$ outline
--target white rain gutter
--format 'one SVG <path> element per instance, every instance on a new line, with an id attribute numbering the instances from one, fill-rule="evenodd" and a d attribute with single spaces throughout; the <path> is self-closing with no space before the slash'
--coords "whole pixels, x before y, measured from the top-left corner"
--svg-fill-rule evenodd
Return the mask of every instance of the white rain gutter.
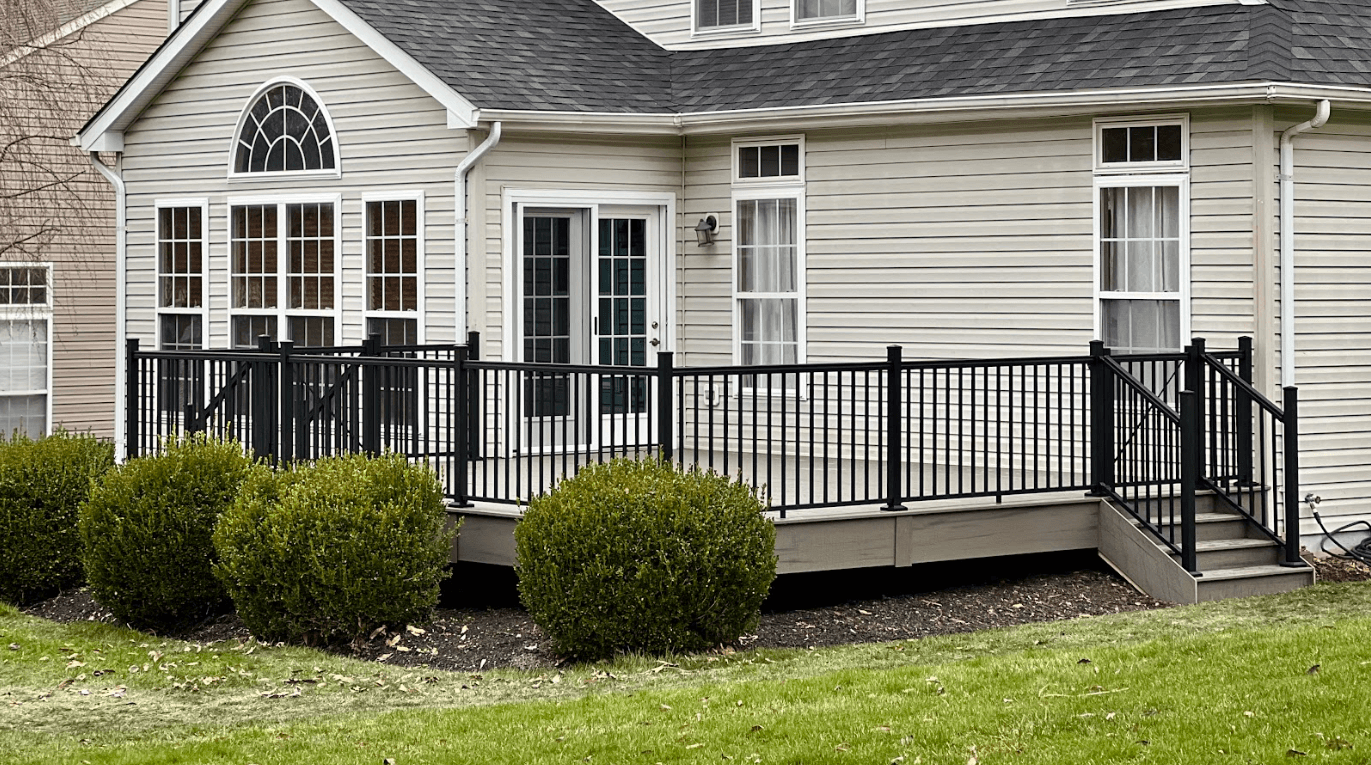
<path id="1" fill-rule="evenodd" d="M 1294 219 L 1294 138 L 1304 132 L 1324 126 L 1330 116 L 1331 103 L 1327 98 L 1318 102 L 1315 116 L 1311 119 L 1291 127 L 1282 133 L 1280 141 L 1280 252 L 1279 257 L 1280 277 L 1281 387 L 1287 387 L 1295 385 L 1295 242 Z"/>
<path id="2" fill-rule="evenodd" d="M 455 169 L 454 190 L 455 226 L 454 230 L 456 309 L 456 343 L 465 343 L 468 330 L 467 321 L 467 206 L 466 184 L 469 173 L 485 154 L 501 142 L 502 122 L 496 121 L 485 141 L 467 154 Z"/>
<path id="3" fill-rule="evenodd" d="M 122 462 L 127 452 L 127 424 L 125 420 L 128 406 L 122 405 L 121 390 L 128 394 L 124 389 L 128 360 L 126 356 L 127 345 L 126 338 L 126 189 L 121 170 L 112 169 L 100 160 L 97 152 L 91 151 L 89 155 L 92 163 L 100 174 L 114 187 L 116 199 L 116 366 L 114 387 L 115 391 L 115 429 L 116 459 Z"/>

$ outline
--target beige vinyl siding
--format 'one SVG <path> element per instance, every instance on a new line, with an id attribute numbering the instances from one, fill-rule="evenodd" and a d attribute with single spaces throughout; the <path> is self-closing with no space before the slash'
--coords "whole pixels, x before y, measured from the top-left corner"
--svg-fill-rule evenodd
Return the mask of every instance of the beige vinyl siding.
<path id="1" fill-rule="evenodd" d="M 38 78 L 72 94 L 72 110 L 59 114 L 44 103 L 33 102 L 29 134 L 58 136 L 41 144 L 46 148 L 45 168 L 54 177 L 73 177 L 72 183 L 32 197 L 31 219 L 57 228 L 55 235 L 40 248 L 37 259 L 53 263 L 52 426 L 112 437 L 116 396 L 115 365 L 115 199 L 112 187 L 92 168 L 88 155 L 59 137 L 73 134 L 162 41 L 166 30 L 166 0 L 140 0 L 59 40 L 7 66 L 7 74 L 38 73 Z"/>
<path id="2" fill-rule="evenodd" d="M 1004 121 L 806 134 L 807 354 L 810 361 L 881 358 L 888 343 L 902 344 L 906 357 L 946 359 L 1084 353 L 1094 331 L 1092 119 L 1077 117 L 1023 122 Z M 1236 347 L 1237 337 L 1250 333 L 1253 313 L 1250 109 L 1191 113 L 1192 327 L 1218 348 Z M 727 363 L 732 359 L 730 278 L 732 234 L 730 143 L 725 139 L 690 139 L 687 149 L 687 190 L 682 219 L 689 226 L 708 212 L 722 213 L 720 241 L 706 251 L 689 243 L 683 264 L 682 345 L 692 363 Z"/>
<path id="3" fill-rule="evenodd" d="M 1295 138 L 1296 354 L 1295 382 L 1299 389 L 1301 422 L 1301 493 L 1313 493 L 1324 498 L 1318 509 L 1323 516 L 1371 515 L 1371 256 L 1371 117 L 1335 108 L 1328 125 Z M 1308 118 L 1312 110 L 1276 111 L 1277 130 Z"/>
<path id="4" fill-rule="evenodd" d="M 589 139 L 569 136 L 550 139 L 506 134 L 501 143 L 484 158 L 470 185 L 471 215 L 473 222 L 480 221 L 480 230 L 474 225 L 470 233 L 473 251 L 470 263 L 472 278 L 470 298 L 472 329 L 482 332 L 482 355 L 491 358 L 509 358 L 503 345 L 504 277 L 505 258 L 502 227 L 503 195 L 506 190 L 624 191 L 680 195 L 682 189 L 681 142 L 676 138 Z M 677 223 L 663 220 L 663 225 L 675 227 Z M 675 247 L 679 253 L 683 245 L 678 241 Z"/>
<path id="5" fill-rule="evenodd" d="M 1253 170 L 1251 108 L 1245 107 L 1226 110 L 1192 112 L 1190 136 L 1191 160 L 1190 183 L 1191 211 L 1191 337 L 1204 337 L 1211 349 L 1236 349 L 1239 336 L 1254 336 Z"/>
<path id="6" fill-rule="evenodd" d="M 1181 0 L 1177 3 L 1146 0 L 1110 4 L 1106 10 L 1099 7 L 1071 8 L 1068 0 L 985 0 L 951 3 L 940 0 L 866 0 L 865 24 L 856 25 L 849 21 L 794 29 L 791 25 L 791 6 L 794 0 L 760 0 L 760 33 L 691 34 L 691 0 L 597 0 L 598 4 L 662 46 L 675 49 L 708 48 L 757 45 L 890 31 L 898 29 L 1065 15 L 1098 15 L 1102 13 L 1140 12 L 1167 7 L 1225 4 L 1233 0 Z"/>
<path id="7" fill-rule="evenodd" d="M 339 342 L 358 343 L 364 336 L 363 194 L 423 192 L 424 198 L 424 319 L 429 343 L 454 342 L 458 307 L 455 300 L 453 172 L 468 146 L 466 132 L 446 128 L 446 109 L 307 0 L 260 0 L 247 5 L 148 108 L 126 134 L 125 177 L 128 186 L 129 334 L 155 346 L 155 204 L 158 199 L 203 198 L 209 201 L 208 345 L 219 349 L 229 345 L 228 197 L 291 195 L 341 194 L 341 265 Z M 233 133 L 241 111 L 261 84 L 282 74 L 295 77 L 312 86 L 333 118 L 342 177 L 227 179 Z"/>

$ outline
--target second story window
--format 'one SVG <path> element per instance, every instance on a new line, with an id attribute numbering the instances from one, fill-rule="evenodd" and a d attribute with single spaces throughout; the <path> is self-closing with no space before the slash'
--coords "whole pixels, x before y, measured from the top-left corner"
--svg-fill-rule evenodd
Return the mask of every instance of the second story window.
<path id="1" fill-rule="evenodd" d="M 793 24 L 800 25 L 812 23 L 843 22 L 858 22 L 862 20 L 864 9 L 864 0 L 793 0 Z"/>
<path id="2" fill-rule="evenodd" d="M 282 81 L 270 84 L 259 93 L 241 116 L 233 150 L 232 175 L 266 173 L 322 173 L 333 174 L 337 172 L 337 150 L 330 118 L 318 99 L 300 83 Z"/>
<path id="3" fill-rule="evenodd" d="M 695 26 L 697 32 L 722 31 L 753 31 L 758 30 L 756 0 L 694 0 Z"/>

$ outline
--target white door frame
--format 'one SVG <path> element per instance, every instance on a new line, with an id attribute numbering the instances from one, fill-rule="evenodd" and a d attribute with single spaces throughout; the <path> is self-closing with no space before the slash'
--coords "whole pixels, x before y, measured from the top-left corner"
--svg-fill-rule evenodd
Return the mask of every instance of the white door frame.
<path id="1" fill-rule="evenodd" d="M 592 219 L 596 218 L 600 206 L 658 207 L 660 218 L 658 247 L 661 257 L 657 287 L 660 298 L 660 313 L 664 323 L 661 334 L 662 345 L 657 351 L 673 351 L 676 347 L 676 195 L 672 193 L 611 190 L 506 189 L 502 193 L 501 242 L 502 296 L 501 307 L 501 345 L 500 360 L 511 361 L 520 357 L 521 341 L 517 335 L 520 308 L 518 300 L 520 262 L 515 251 L 516 235 L 520 207 L 551 208 L 576 208 L 590 210 Z"/>

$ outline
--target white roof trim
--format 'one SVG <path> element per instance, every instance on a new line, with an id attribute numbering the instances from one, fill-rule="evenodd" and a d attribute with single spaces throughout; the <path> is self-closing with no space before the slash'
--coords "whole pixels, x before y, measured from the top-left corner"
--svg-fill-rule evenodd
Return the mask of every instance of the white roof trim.
<path id="1" fill-rule="evenodd" d="M 26 45 L 20 46 L 5 56 L 0 58 L 0 67 L 7 66 L 36 51 L 43 49 L 64 38 L 139 1 L 140 0 L 113 0 L 33 40 Z"/>
<path id="2" fill-rule="evenodd" d="M 1371 105 L 1371 87 L 1309 85 L 1293 83 L 1258 82 L 1254 83 L 1048 92 L 781 107 L 690 113 L 603 113 L 481 109 L 475 114 L 479 121 L 501 121 L 507 130 L 675 135 L 730 133 L 755 129 L 778 129 L 803 123 L 837 127 L 891 124 L 913 121 L 942 121 L 995 112 L 1017 117 L 1027 110 L 1045 110 L 1052 114 L 1068 114 L 1078 110 L 1095 113 L 1104 108 L 1173 108 L 1177 106 L 1245 102 L 1302 102 L 1327 98 L 1350 106 Z"/>
<path id="3" fill-rule="evenodd" d="M 102 145 L 110 145 L 105 136 L 119 135 L 117 141 L 122 146 L 122 132 L 181 70 L 218 32 L 248 0 L 208 0 L 184 22 L 152 57 L 77 136 L 83 149 L 91 151 Z M 404 52 L 337 0 L 310 0 L 319 8 L 447 108 L 449 127 L 468 128 L 476 125 L 474 105 Z"/>

